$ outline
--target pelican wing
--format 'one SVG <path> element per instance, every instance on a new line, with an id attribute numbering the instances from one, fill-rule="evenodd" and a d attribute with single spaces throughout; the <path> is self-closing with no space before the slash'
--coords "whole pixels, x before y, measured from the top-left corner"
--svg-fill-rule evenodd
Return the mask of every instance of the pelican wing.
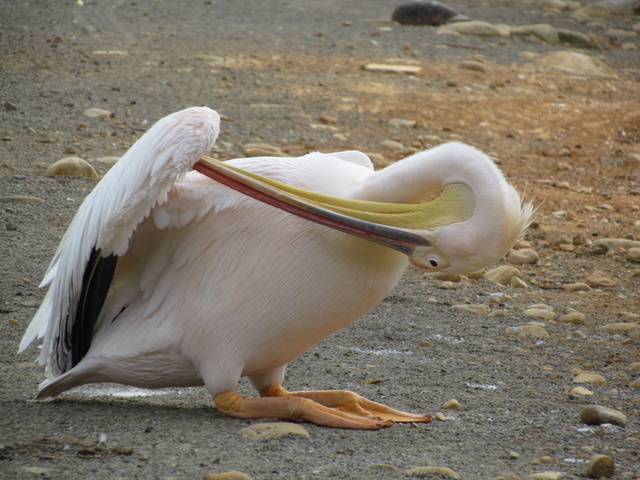
<path id="1" fill-rule="evenodd" d="M 153 208 L 166 202 L 174 186 L 201 156 L 212 148 L 219 131 L 219 116 L 215 111 L 204 107 L 184 109 L 162 119 L 143 135 L 95 187 L 82 204 L 64 236 L 48 269 L 41 286 L 50 285 L 49 291 L 21 341 L 19 351 L 23 350 L 36 338 L 45 337 L 39 361 L 48 365 L 48 376 L 57 376 L 73 367 L 87 351 L 93 336 L 95 323 L 99 315 L 112 279 L 118 257 L 126 253 L 130 239 L 139 224 L 148 217 Z"/>

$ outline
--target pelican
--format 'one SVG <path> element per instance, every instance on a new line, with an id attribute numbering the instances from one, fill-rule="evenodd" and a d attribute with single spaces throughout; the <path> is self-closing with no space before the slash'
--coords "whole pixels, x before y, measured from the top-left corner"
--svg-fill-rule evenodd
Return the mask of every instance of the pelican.
<path id="1" fill-rule="evenodd" d="M 451 143 L 411 156 L 376 173 L 369 158 L 361 152 L 311 153 L 298 158 L 243 158 L 220 162 L 207 156 L 219 133 L 219 114 L 206 107 L 192 107 L 167 116 L 150 128 L 102 178 L 83 202 L 62 239 L 40 286 L 50 288 L 18 347 L 20 352 L 37 338 L 44 338 L 39 361 L 46 366 L 47 379 L 40 385 L 36 400 L 44 400 L 81 384 L 111 382 L 146 388 L 206 386 L 218 411 L 243 419 L 276 418 L 341 428 L 378 429 L 399 422 L 429 422 L 430 416 L 399 411 L 348 391 L 289 392 L 282 385 L 287 364 L 332 333 L 360 318 L 386 297 L 411 263 L 430 272 L 471 272 L 499 260 L 521 236 L 533 212 L 484 153 L 461 143 Z M 235 391 L 242 376 L 247 377 L 260 396 L 246 399 Z M 424 201 L 435 192 L 442 192 L 436 200 Z"/>

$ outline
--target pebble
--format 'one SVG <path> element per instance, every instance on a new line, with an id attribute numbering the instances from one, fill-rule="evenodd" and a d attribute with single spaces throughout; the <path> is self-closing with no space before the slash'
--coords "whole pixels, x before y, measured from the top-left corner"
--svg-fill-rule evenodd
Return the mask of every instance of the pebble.
<path id="1" fill-rule="evenodd" d="M 85 109 L 82 114 L 90 118 L 110 118 L 114 115 L 111 111 L 103 109 L 97 108 L 92 108 Z"/>
<path id="2" fill-rule="evenodd" d="M 633 322 L 623 322 L 619 323 L 615 323 L 606 325 L 599 329 L 609 334 L 628 333 L 636 331 L 640 331 L 640 324 Z"/>
<path id="3" fill-rule="evenodd" d="M 623 238 L 603 238 L 594 242 L 593 245 L 598 245 L 605 244 L 611 249 L 616 249 L 621 248 L 628 249 L 633 248 L 640 247 L 640 241 Z"/>
<path id="4" fill-rule="evenodd" d="M 499 26 L 483 21 L 467 21 L 465 22 L 458 22 L 445 25 L 438 28 L 438 33 L 443 34 L 448 34 L 452 33 L 457 34 L 468 34 L 482 36 L 490 36 L 505 37 L 510 35 L 510 27 L 506 26 Z"/>
<path id="5" fill-rule="evenodd" d="M 580 411 L 580 418 L 585 424 L 592 425 L 599 425 L 607 423 L 623 427 L 627 426 L 627 418 L 625 414 L 617 410 L 598 405 L 587 405 Z"/>
<path id="6" fill-rule="evenodd" d="M 279 147 L 268 144 L 262 143 L 250 143 L 243 146 L 243 153 L 249 157 L 273 156 L 278 157 L 288 157 Z"/>
<path id="7" fill-rule="evenodd" d="M 451 399 L 447 401 L 442 405 L 442 409 L 459 410 L 460 408 L 460 403 L 455 399 Z"/>
<path id="8" fill-rule="evenodd" d="M 610 277 L 602 271 L 596 270 L 587 278 L 586 283 L 593 287 L 614 287 L 618 285 L 618 282 Z"/>
<path id="9" fill-rule="evenodd" d="M 17 110 L 17 106 L 13 103 L 8 101 L 3 104 L 5 110 L 10 111 Z"/>
<path id="10" fill-rule="evenodd" d="M 535 264 L 539 260 L 539 256 L 537 252 L 530 248 L 525 248 L 518 250 L 512 250 L 508 255 L 507 260 L 509 263 L 521 265 L 524 264 Z"/>
<path id="11" fill-rule="evenodd" d="M 600 385 L 606 384 L 606 379 L 602 375 L 590 373 L 580 373 L 573 379 L 573 383 L 592 383 Z"/>
<path id="12" fill-rule="evenodd" d="M 630 381 L 629 387 L 632 388 L 636 389 L 640 389 L 640 378 L 639 378 L 637 379 L 636 379 L 631 382 Z"/>
<path id="13" fill-rule="evenodd" d="M 240 435 L 249 438 L 267 439 L 289 435 L 299 435 L 308 437 L 309 435 L 308 431 L 302 426 L 296 423 L 286 422 L 266 422 L 264 423 L 258 423 L 242 429 L 239 431 Z"/>
<path id="14" fill-rule="evenodd" d="M 85 160 L 78 157 L 65 157 L 55 162 L 48 167 L 47 173 L 53 175 L 58 175 L 76 177 L 84 177 L 96 180 L 98 180 L 99 176 L 94 167 Z"/>
<path id="15" fill-rule="evenodd" d="M 422 67 L 415 65 L 406 65 L 384 64 L 372 63 L 364 66 L 364 70 L 370 71 L 392 73 L 397 73 L 416 74 L 422 72 Z"/>
<path id="16" fill-rule="evenodd" d="M 638 362 L 633 362 L 629 364 L 628 369 L 636 373 L 639 373 L 640 375 L 640 361 L 636 361 Z"/>
<path id="17" fill-rule="evenodd" d="M 523 279 L 524 275 L 517 268 L 507 265 L 503 265 L 487 271 L 483 275 L 483 277 L 492 282 L 504 285 L 508 285 L 514 276 Z"/>
<path id="18" fill-rule="evenodd" d="M 437 412 L 434 416 L 434 420 L 439 421 L 446 421 L 446 416 L 445 414 L 441 412 Z"/>
<path id="19" fill-rule="evenodd" d="M 389 149 L 393 150 L 402 151 L 406 149 L 406 147 L 400 142 L 390 139 L 386 139 L 381 142 L 382 146 Z"/>
<path id="20" fill-rule="evenodd" d="M 565 29 L 558 29 L 557 31 L 559 38 L 560 42 L 568 44 L 575 45 L 581 47 L 591 47 L 595 46 L 593 40 L 587 35 L 581 32 L 573 30 Z"/>
<path id="21" fill-rule="evenodd" d="M 535 59 L 535 63 L 541 68 L 546 69 L 555 70 L 575 75 L 581 75 L 605 78 L 617 78 L 617 74 L 602 61 L 586 53 L 571 51 L 556 51 L 541 55 Z"/>
<path id="22" fill-rule="evenodd" d="M 418 467 L 407 470 L 404 473 L 408 475 L 417 476 L 439 476 L 449 478 L 459 479 L 460 477 L 457 473 L 449 468 L 445 467 L 429 466 L 422 467 Z"/>
<path id="23" fill-rule="evenodd" d="M 414 0 L 398 5 L 394 10 L 392 14 L 392 20 L 405 25 L 415 25 L 438 26 L 451 22 L 468 20 L 468 18 L 458 13 L 445 5 L 435 2 Z"/>
<path id="24" fill-rule="evenodd" d="M 559 472 L 547 471 L 545 472 L 535 473 L 528 476 L 527 478 L 531 479 L 544 480 L 555 480 L 560 479 L 563 475 L 563 474 Z"/>
<path id="25" fill-rule="evenodd" d="M 615 463 L 609 456 L 596 454 L 592 456 L 586 469 L 586 475 L 592 478 L 612 478 L 615 472 Z"/>
<path id="26" fill-rule="evenodd" d="M 486 72 L 486 66 L 482 63 L 477 61 L 471 60 L 466 60 L 458 63 L 457 67 L 461 69 L 481 72 Z"/>
<path id="27" fill-rule="evenodd" d="M 252 480 L 252 477 L 248 476 L 248 475 L 238 471 L 230 471 L 216 474 L 211 473 L 209 474 L 205 474 L 202 478 L 202 480 Z"/>
<path id="28" fill-rule="evenodd" d="M 557 314 L 552 310 L 541 308 L 529 308 L 522 313 L 526 316 L 529 317 L 537 318 L 548 321 L 555 321 L 557 318 Z"/>
<path id="29" fill-rule="evenodd" d="M 462 311 L 473 313 L 479 315 L 487 315 L 489 312 L 486 306 L 481 304 L 460 304 L 456 305 L 453 305 L 451 308 Z"/>
<path id="30" fill-rule="evenodd" d="M 627 255 L 627 260 L 635 262 L 640 262 L 640 247 L 629 248 Z"/>
<path id="31" fill-rule="evenodd" d="M 572 238 L 570 234 L 562 230 L 552 230 L 545 233 L 545 240 L 550 244 L 548 245 L 554 246 L 562 244 L 572 244 Z"/>
<path id="32" fill-rule="evenodd" d="M 590 291 L 591 287 L 587 284 L 586 283 L 576 282 L 578 283 L 573 283 L 564 285 L 563 290 L 566 292 L 573 292 Z"/>
<path id="33" fill-rule="evenodd" d="M 586 325 L 587 323 L 586 319 L 586 315 L 580 312 L 574 310 L 558 318 L 559 322 L 567 323 L 573 325 Z"/>
<path id="34" fill-rule="evenodd" d="M 558 44 L 560 40 L 558 32 L 555 28 L 548 24 L 534 24 L 532 25 L 525 25 L 512 27 L 511 31 L 511 35 L 517 36 L 526 35 L 534 35 L 546 43 L 553 45 Z"/>
<path id="35" fill-rule="evenodd" d="M 574 387 L 572 387 L 569 391 L 569 393 L 575 395 L 590 396 L 594 395 L 594 393 L 588 389 L 584 387 L 578 386 Z"/>
<path id="36" fill-rule="evenodd" d="M 512 277 L 509 284 L 511 288 L 526 288 L 529 286 L 523 280 L 519 278 L 514 276 L 515 277 Z"/>
<path id="37" fill-rule="evenodd" d="M 551 336 L 545 329 L 545 328 L 539 325 L 535 324 L 529 324 L 524 326 L 523 326 L 518 335 L 521 338 L 530 338 L 547 339 Z"/>

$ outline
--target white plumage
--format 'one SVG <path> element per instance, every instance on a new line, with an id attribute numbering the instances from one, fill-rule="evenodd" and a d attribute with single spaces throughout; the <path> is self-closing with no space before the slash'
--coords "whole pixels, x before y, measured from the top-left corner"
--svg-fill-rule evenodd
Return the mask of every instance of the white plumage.
<path id="1" fill-rule="evenodd" d="M 377 428 L 391 424 L 380 417 L 397 421 L 428 421 L 428 417 L 398 412 L 350 394 L 359 406 L 346 408 L 342 392 L 289 392 L 280 388 L 286 364 L 333 332 L 358 319 L 388 295 L 409 265 L 408 256 L 396 250 L 295 216 L 234 191 L 190 168 L 213 146 L 219 131 L 219 115 L 207 108 L 190 108 L 166 117 L 149 130 L 104 177 L 81 206 L 57 250 L 42 285 L 50 288 L 19 346 L 21 352 L 37 337 L 44 337 L 40 361 L 47 364 L 48 379 L 41 385 L 37 399 L 52 397 L 72 387 L 91 382 L 115 382 L 149 388 L 206 385 L 220 411 L 243 418 L 270 417 L 304 419 L 325 425 L 358 428 Z M 531 216 L 531 205 L 525 205 L 491 160 L 474 148 L 455 142 L 410 157 L 375 173 L 367 156 L 359 152 L 312 153 L 299 158 L 252 158 L 231 160 L 228 164 L 308 190 L 339 197 L 370 202 L 418 203 L 445 185 L 466 185 L 470 194 L 444 213 L 434 229 L 422 233 L 435 244 L 415 247 L 412 263 L 439 271 L 470 272 L 498 260 L 521 235 Z M 265 398 L 243 400 L 234 393 L 239 378 L 246 375 Z M 449 212 L 469 210 L 465 218 L 445 221 Z"/>

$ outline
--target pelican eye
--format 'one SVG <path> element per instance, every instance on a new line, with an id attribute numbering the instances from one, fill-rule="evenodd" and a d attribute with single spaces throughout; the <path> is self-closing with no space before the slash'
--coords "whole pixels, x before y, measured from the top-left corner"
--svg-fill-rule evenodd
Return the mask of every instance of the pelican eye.
<path id="1" fill-rule="evenodd" d="M 434 268 L 437 268 L 439 264 L 438 263 L 435 259 L 430 259 L 429 261 L 430 265 Z"/>
<path id="2" fill-rule="evenodd" d="M 433 246 L 420 246 L 416 247 L 412 255 L 410 255 L 409 259 L 413 265 L 426 270 L 441 270 L 448 267 L 450 263 L 444 254 L 436 246 L 432 245 Z"/>

